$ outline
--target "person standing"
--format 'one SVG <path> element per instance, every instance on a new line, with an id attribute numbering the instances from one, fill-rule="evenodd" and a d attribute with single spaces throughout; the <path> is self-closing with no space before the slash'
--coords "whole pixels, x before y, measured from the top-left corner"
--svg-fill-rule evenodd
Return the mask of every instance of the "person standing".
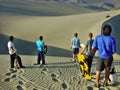
<path id="1" fill-rule="evenodd" d="M 99 88 L 100 86 L 100 80 L 101 70 L 102 72 L 105 68 L 105 75 L 104 86 L 108 86 L 108 82 L 109 78 L 110 70 L 113 60 L 113 55 L 116 51 L 116 43 L 115 38 L 111 36 L 112 29 L 110 25 L 106 25 L 103 27 L 102 34 L 97 36 L 96 37 L 93 43 L 93 51 L 96 52 L 94 51 L 98 50 L 98 57 L 99 59 L 97 61 L 96 76 L 96 82 L 95 86 Z"/>
<path id="2" fill-rule="evenodd" d="M 74 36 L 71 40 L 71 48 L 73 52 L 73 61 L 76 61 L 77 57 L 78 52 L 79 54 L 80 43 L 80 39 L 78 37 L 78 33 L 74 33 Z"/>
<path id="3" fill-rule="evenodd" d="M 36 43 L 38 54 L 37 63 L 33 64 L 35 65 L 39 65 L 42 58 L 42 65 L 43 65 L 47 64 L 45 62 L 45 58 L 44 51 L 45 43 L 43 41 L 43 36 L 41 36 L 40 35 L 39 40 L 36 41 Z"/>
<path id="4" fill-rule="evenodd" d="M 84 53 L 85 49 L 86 50 L 85 54 L 87 63 L 88 65 L 88 71 L 90 76 L 91 67 L 94 54 L 92 51 L 92 45 L 94 40 L 92 39 L 93 35 L 94 34 L 90 32 L 88 35 L 88 39 L 85 45 L 81 50 L 79 53 L 81 54 Z"/>
<path id="5" fill-rule="evenodd" d="M 15 47 L 13 42 L 14 40 L 14 36 L 10 36 L 9 39 L 9 40 L 8 44 L 7 44 L 10 56 L 10 62 L 11 68 L 14 68 L 14 62 L 17 57 L 18 57 L 16 48 Z M 22 65 L 22 62 L 20 58 L 18 60 L 17 58 L 20 68 L 24 68 L 26 67 Z M 19 55 L 19 57 L 20 57 L 20 56 Z"/>

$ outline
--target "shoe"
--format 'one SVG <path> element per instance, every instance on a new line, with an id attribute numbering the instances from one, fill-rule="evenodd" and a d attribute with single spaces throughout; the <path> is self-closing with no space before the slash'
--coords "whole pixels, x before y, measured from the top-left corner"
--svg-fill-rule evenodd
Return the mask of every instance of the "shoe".
<path id="1" fill-rule="evenodd" d="M 73 63 L 75 60 L 76 59 L 72 59 Z"/>
<path id="2" fill-rule="evenodd" d="M 25 68 L 25 66 L 21 66 L 20 68 Z"/>
<path id="3" fill-rule="evenodd" d="M 8 69 L 11 71 L 15 69 L 13 68 Z"/>
<path id="4" fill-rule="evenodd" d="M 96 82 L 95 87 L 100 88 L 100 84 L 97 84 Z"/>
<path id="5" fill-rule="evenodd" d="M 104 87 L 108 86 L 108 83 L 104 81 L 103 85 Z"/>
<path id="6" fill-rule="evenodd" d="M 46 66 L 46 64 L 42 64 L 42 66 Z"/>
<path id="7" fill-rule="evenodd" d="M 33 65 L 41 65 L 37 63 L 36 63 Z"/>
<path id="8" fill-rule="evenodd" d="M 46 64 L 42 64 L 41 63 L 40 68 L 42 68 L 46 67 Z"/>

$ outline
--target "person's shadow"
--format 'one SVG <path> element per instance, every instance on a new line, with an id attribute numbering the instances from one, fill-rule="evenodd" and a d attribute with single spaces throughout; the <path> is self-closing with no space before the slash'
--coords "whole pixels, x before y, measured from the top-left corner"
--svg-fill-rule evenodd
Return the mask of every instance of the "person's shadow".
<path id="1" fill-rule="evenodd" d="M 16 38 L 15 37 L 14 42 L 15 46 L 18 52 L 18 54 L 23 55 L 37 55 L 37 50 L 35 42 L 32 42 Z M 48 45 L 47 48 L 48 46 L 48 50 L 46 55 L 49 56 L 54 56 L 67 57 L 71 57 L 71 53 L 72 54 L 70 50 L 65 49 L 57 47 L 51 46 Z M 9 36 L 2 34 L 0 34 L 0 43 L 1 41 L 0 46 L 0 54 L 9 54 L 8 51 L 7 44 L 9 40 Z"/>
<path id="2" fill-rule="evenodd" d="M 109 24 L 112 28 L 112 32 L 111 34 L 116 40 L 117 48 L 117 52 L 116 53 L 120 55 L 120 34 L 119 36 L 120 30 L 119 31 L 120 27 L 120 14 L 118 15 L 117 15 L 105 21 L 102 25 L 102 28 L 105 24 Z M 102 34 L 102 29 L 101 32 Z M 110 15 L 109 14 L 109 16 L 110 16 Z"/>

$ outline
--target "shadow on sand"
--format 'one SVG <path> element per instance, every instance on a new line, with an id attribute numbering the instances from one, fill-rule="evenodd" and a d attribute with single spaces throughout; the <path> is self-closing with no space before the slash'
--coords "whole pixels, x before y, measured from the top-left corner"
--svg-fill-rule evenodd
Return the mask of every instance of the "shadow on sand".
<path id="1" fill-rule="evenodd" d="M 22 15 L 37 16 L 62 16 L 67 15 L 71 14 L 69 15 L 73 14 L 66 11 L 68 10 L 65 11 L 67 12 L 65 12 L 61 10 L 58 9 L 62 8 L 60 4 L 59 6 L 59 2 L 57 5 L 57 3 L 53 4 L 55 3 L 52 4 L 48 2 L 42 2 L 39 0 L 31 1 L 25 0 L 27 1 L 23 0 L 18 1 L 20 0 L 13 0 L 11 1 L 1 1 L 0 7 L 0 11 L 1 13 L 5 13 L 18 15 Z M 66 3 L 65 5 L 63 4 L 64 7 L 66 7 Z M 77 15 L 77 12 L 76 13 Z"/>
<path id="2" fill-rule="evenodd" d="M 105 26 L 103 25 L 108 24 L 112 26 L 112 36 L 115 37 L 117 46 L 117 54 L 119 54 L 120 56 L 120 34 L 119 36 L 120 30 L 119 31 L 120 27 L 120 14 L 116 16 L 115 16 L 104 22 L 102 26 Z"/>
<path id="3" fill-rule="evenodd" d="M 18 52 L 18 54 L 23 55 L 37 55 L 37 50 L 35 42 L 31 42 L 29 41 L 23 40 L 16 38 L 15 37 L 14 43 L 16 48 Z M 48 49 L 47 56 L 56 56 L 67 57 L 71 57 L 71 51 L 69 50 L 64 49 L 56 47 L 50 46 L 48 46 Z M 7 44 L 9 40 L 9 36 L 2 34 L 0 34 L 0 43 L 1 41 L 0 46 L 0 54 L 9 54 L 8 51 Z"/>

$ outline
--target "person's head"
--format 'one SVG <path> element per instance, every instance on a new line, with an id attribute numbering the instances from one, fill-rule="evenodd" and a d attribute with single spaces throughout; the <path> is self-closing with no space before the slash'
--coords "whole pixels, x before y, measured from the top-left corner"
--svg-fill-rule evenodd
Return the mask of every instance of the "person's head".
<path id="1" fill-rule="evenodd" d="M 88 35 L 90 39 L 91 38 L 93 37 L 93 33 L 90 32 Z"/>
<path id="2" fill-rule="evenodd" d="M 12 37 L 11 35 L 9 38 L 10 41 L 13 41 L 14 39 L 13 35 Z"/>
<path id="3" fill-rule="evenodd" d="M 103 35 L 107 36 L 111 36 L 110 35 L 112 31 L 112 30 L 111 26 L 107 24 L 107 26 L 106 24 L 103 28 Z"/>
<path id="4" fill-rule="evenodd" d="M 74 37 L 77 37 L 78 35 L 78 33 L 74 33 Z"/>
<path id="5" fill-rule="evenodd" d="M 42 41 L 43 40 L 43 36 L 40 36 L 39 39 L 40 40 Z"/>

